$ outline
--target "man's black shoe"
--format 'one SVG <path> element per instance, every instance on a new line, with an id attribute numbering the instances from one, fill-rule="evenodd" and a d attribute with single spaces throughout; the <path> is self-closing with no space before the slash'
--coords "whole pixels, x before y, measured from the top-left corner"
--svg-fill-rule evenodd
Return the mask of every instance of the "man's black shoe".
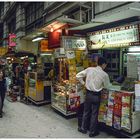
<path id="1" fill-rule="evenodd" d="M 96 132 L 92 134 L 91 132 L 89 135 L 89 137 L 94 137 L 100 134 L 99 131 Z"/>
<path id="2" fill-rule="evenodd" d="M 78 128 L 78 131 L 84 134 L 88 133 L 87 132 L 87 131 L 80 128 Z"/>

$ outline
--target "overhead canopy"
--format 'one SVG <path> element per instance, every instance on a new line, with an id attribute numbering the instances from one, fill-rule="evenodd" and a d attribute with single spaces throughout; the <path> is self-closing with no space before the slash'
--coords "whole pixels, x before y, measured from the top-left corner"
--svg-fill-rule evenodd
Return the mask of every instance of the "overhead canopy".
<path id="1" fill-rule="evenodd" d="M 33 32 L 29 34 L 24 37 L 23 38 L 23 39 L 30 40 L 31 40 L 36 37 L 43 35 L 44 32 L 45 34 L 51 31 L 51 29 L 56 30 L 63 27 L 64 25 L 68 24 L 72 24 L 73 26 L 77 26 L 85 23 L 81 22 L 78 20 L 73 19 L 65 17 L 62 16 L 62 17 L 57 18 L 50 22 L 46 24 L 42 27 L 38 29 L 37 29 Z"/>
<path id="2" fill-rule="evenodd" d="M 70 28 L 67 30 L 82 30 L 87 29 L 93 27 L 94 27 L 105 24 L 104 22 L 90 22 L 92 23 L 88 23 L 80 26 Z"/>
<path id="3" fill-rule="evenodd" d="M 65 17 L 61 16 L 63 17 L 60 17 L 51 22 L 46 24 L 43 28 L 39 29 L 41 31 L 50 32 L 53 27 L 53 30 L 56 30 L 63 27 L 64 25 L 69 24 L 73 24 L 71 25 L 75 26 L 79 25 L 84 24 L 84 23 L 78 20 L 73 19 Z"/>
<path id="4" fill-rule="evenodd" d="M 13 52 L 5 54 L 4 56 L 7 57 L 19 57 L 28 56 L 32 57 L 36 56 L 32 53 L 24 51 L 16 52 L 13 51 Z"/>
<path id="5" fill-rule="evenodd" d="M 126 24 L 134 21 L 130 20 L 126 20 L 125 23 L 123 23 L 125 19 L 131 19 L 133 17 L 138 17 L 140 12 L 140 3 L 132 3 L 134 4 L 129 4 L 129 5 L 124 7 L 120 7 L 119 9 L 114 10 L 114 12 L 108 12 L 108 14 L 106 13 L 99 15 L 96 16 L 96 18 L 91 20 L 91 23 L 89 23 L 79 26 L 71 28 L 68 29 L 71 30 L 79 30 L 88 31 L 92 29 L 94 30 L 95 29 L 99 30 L 99 28 L 97 27 L 106 28 L 106 25 L 110 25 L 109 26 L 112 24 L 114 26 L 119 26 L 115 23 L 119 23 L 121 26 L 121 22 L 122 24 Z"/>

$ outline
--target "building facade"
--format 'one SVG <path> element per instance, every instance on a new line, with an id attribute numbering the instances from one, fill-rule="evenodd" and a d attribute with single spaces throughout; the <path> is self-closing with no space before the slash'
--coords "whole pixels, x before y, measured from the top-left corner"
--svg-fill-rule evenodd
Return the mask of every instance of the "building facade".
<path id="1" fill-rule="evenodd" d="M 33 52 L 37 51 L 37 49 L 33 49 L 33 50 L 30 48 L 35 48 L 36 44 L 32 43 L 31 40 L 38 34 L 37 29 L 39 29 L 51 23 L 56 20 L 56 19 L 61 17 L 66 22 L 70 21 L 71 22 L 78 22 L 78 21 L 82 24 L 87 24 L 85 23 L 93 22 L 93 23 L 98 21 L 105 22 L 109 22 L 129 17 L 129 16 L 133 16 L 129 13 L 125 13 L 125 16 L 121 15 L 119 16 L 121 17 L 115 17 L 116 12 L 117 13 L 126 12 L 123 10 L 127 10 L 131 8 L 131 9 L 135 14 L 134 16 L 136 16 L 140 7 L 138 2 L 0 2 L 0 35 L 1 39 L 0 46 L 7 46 L 9 42 L 5 39 L 3 38 L 7 38 L 9 33 L 15 33 L 16 35 L 16 41 L 17 43 L 16 48 L 18 51 L 22 50 L 33 51 Z"/>

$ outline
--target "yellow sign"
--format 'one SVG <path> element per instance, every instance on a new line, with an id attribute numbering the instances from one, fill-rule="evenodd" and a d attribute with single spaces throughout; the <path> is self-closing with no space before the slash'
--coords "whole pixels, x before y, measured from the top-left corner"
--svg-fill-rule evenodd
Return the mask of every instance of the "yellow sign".
<path id="1" fill-rule="evenodd" d="M 0 56 L 4 55 L 8 52 L 8 48 L 6 47 L 0 47 Z"/>
<path id="2" fill-rule="evenodd" d="M 48 51 L 48 40 L 44 39 L 42 41 L 41 39 L 40 46 L 40 51 L 43 52 Z"/>

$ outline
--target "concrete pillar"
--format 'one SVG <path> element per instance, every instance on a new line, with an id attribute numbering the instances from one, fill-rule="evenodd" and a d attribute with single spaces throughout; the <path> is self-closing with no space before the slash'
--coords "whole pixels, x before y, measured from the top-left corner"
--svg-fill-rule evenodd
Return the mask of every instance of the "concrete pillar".
<path id="1" fill-rule="evenodd" d="M 3 38 L 7 38 L 8 36 L 8 29 L 7 24 L 8 23 L 4 22 L 3 27 Z M 8 40 L 4 40 L 3 42 L 3 46 L 8 46 Z"/>
<path id="2" fill-rule="evenodd" d="M 5 15 L 9 8 L 9 2 L 4 2 L 4 15 Z"/>
<path id="3" fill-rule="evenodd" d="M 20 42 L 21 38 L 25 35 L 25 11 L 21 6 L 20 4 L 19 4 L 16 9 L 16 37 L 17 35 L 16 41 L 16 45 L 17 43 L 16 48 L 18 50 L 20 50 L 22 46 Z"/>

